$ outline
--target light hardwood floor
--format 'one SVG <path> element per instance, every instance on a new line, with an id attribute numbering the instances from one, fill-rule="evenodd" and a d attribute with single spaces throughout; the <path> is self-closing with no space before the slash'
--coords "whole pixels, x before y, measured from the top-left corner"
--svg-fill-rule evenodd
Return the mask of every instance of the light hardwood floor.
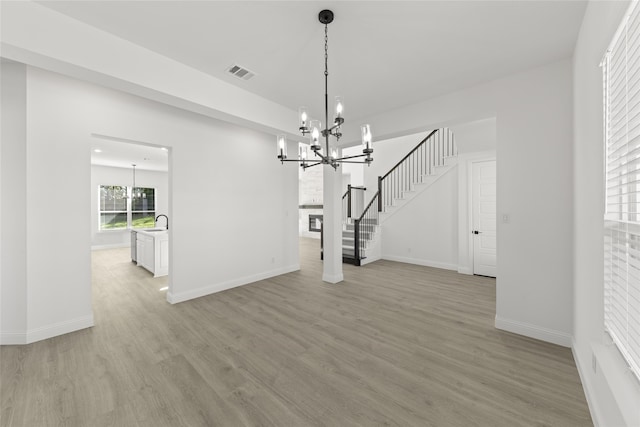
<path id="1" fill-rule="evenodd" d="M 381 261 L 359 268 L 345 265 L 345 282 L 333 285 L 322 282 L 317 240 L 301 239 L 301 271 L 175 305 L 166 304 L 165 293 L 158 290 L 167 284 L 166 278 L 155 279 L 129 261 L 127 249 L 93 252 L 93 284 L 95 327 L 25 346 L 5 346 L 0 349 L 0 426 L 341 426 L 588 426 L 592 423 L 570 349 L 496 330 L 493 325 L 495 312 L 495 281 L 489 278 L 460 275 L 450 271 L 386 261 Z"/>

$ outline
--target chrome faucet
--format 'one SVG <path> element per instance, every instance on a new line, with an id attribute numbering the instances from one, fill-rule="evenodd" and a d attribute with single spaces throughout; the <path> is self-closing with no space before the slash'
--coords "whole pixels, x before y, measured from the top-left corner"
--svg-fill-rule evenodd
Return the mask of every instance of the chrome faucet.
<path id="1" fill-rule="evenodd" d="M 166 215 L 162 214 L 158 215 L 155 219 L 156 223 L 160 217 L 165 217 L 166 221 L 166 230 L 168 230 L 169 229 L 168 218 Z"/>

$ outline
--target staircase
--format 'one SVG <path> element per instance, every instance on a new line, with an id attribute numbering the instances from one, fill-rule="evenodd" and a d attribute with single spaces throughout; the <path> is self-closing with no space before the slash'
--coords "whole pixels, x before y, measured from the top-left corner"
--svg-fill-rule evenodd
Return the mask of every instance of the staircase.
<path id="1" fill-rule="evenodd" d="M 380 228 L 385 218 L 431 185 L 441 176 L 454 166 L 455 162 L 450 159 L 457 157 L 457 148 L 451 131 L 447 128 L 434 130 L 401 160 L 383 176 L 378 177 L 378 189 L 364 209 L 352 211 L 353 191 L 365 189 L 349 186 L 343 198 L 343 262 L 359 266 L 367 263 L 367 254 L 373 253 L 380 242 Z"/>

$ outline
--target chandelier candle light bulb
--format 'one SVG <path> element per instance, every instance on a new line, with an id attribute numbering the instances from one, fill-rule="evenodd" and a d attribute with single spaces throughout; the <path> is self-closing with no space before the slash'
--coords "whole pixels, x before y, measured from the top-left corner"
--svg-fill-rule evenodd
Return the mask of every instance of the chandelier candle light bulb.
<path id="1" fill-rule="evenodd" d="M 277 157 L 282 161 L 284 161 L 287 157 L 287 145 L 286 136 L 284 135 L 278 135 L 277 137 L 278 145 L 277 143 L 278 151 L 278 155 Z"/>
<path id="2" fill-rule="evenodd" d="M 372 153 L 373 151 L 371 147 L 371 132 L 369 123 L 361 126 L 362 136 L 363 153 L 368 154 Z"/>
<path id="3" fill-rule="evenodd" d="M 307 109 L 306 107 L 300 107 L 299 110 L 300 123 L 300 127 L 299 129 L 303 134 L 303 135 L 309 131 L 308 127 L 309 121 Z"/>
<path id="4" fill-rule="evenodd" d="M 300 145 L 299 146 L 299 154 L 298 156 L 301 167 L 305 168 L 307 165 L 307 161 L 308 155 L 307 146 L 303 144 L 302 144 Z"/>
<path id="5" fill-rule="evenodd" d="M 343 116 L 344 106 L 342 102 L 341 97 L 337 96 L 335 98 L 335 118 L 334 122 L 338 125 L 343 124 L 344 120 Z"/>
<path id="6" fill-rule="evenodd" d="M 317 151 L 321 149 L 322 148 L 319 141 L 321 124 L 318 120 L 311 120 L 310 123 L 311 132 L 310 130 L 311 138 L 311 148 L 313 151 Z"/>

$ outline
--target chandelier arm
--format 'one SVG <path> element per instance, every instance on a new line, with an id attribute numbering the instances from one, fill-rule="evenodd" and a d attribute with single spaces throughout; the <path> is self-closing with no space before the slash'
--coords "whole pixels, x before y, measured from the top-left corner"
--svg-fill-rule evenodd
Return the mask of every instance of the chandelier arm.
<path id="1" fill-rule="evenodd" d="M 367 157 L 369 155 L 365 154 L 359 154 L 361 155 L 356 155 L 343 157 L 336 159 L 336 161 L 340 161 L 348 159 L 363 157 Z"/>
<path id="2" fill-rule="evenodd" d="M 305 169 L 315 166 L 323 164 L 322 162 L 317 162 L 315 163 L 301 166 Z"/>
<path id="3" fill-rule="evenodd" d="M 332 126 L 331 128 L 327 129 L 326 130 L 330 133 L 334 130 L 340 127 L 344 121 L 340 122 L 342 123 L 337 123 Z"/>
<path id="4" fill-rule="evenodd" d="M 347 161 L 339 159 L 337 159 L 336 162 L 339 163 L 359 164 L 368 164 L 368 162 L 366 161 Z"/>

